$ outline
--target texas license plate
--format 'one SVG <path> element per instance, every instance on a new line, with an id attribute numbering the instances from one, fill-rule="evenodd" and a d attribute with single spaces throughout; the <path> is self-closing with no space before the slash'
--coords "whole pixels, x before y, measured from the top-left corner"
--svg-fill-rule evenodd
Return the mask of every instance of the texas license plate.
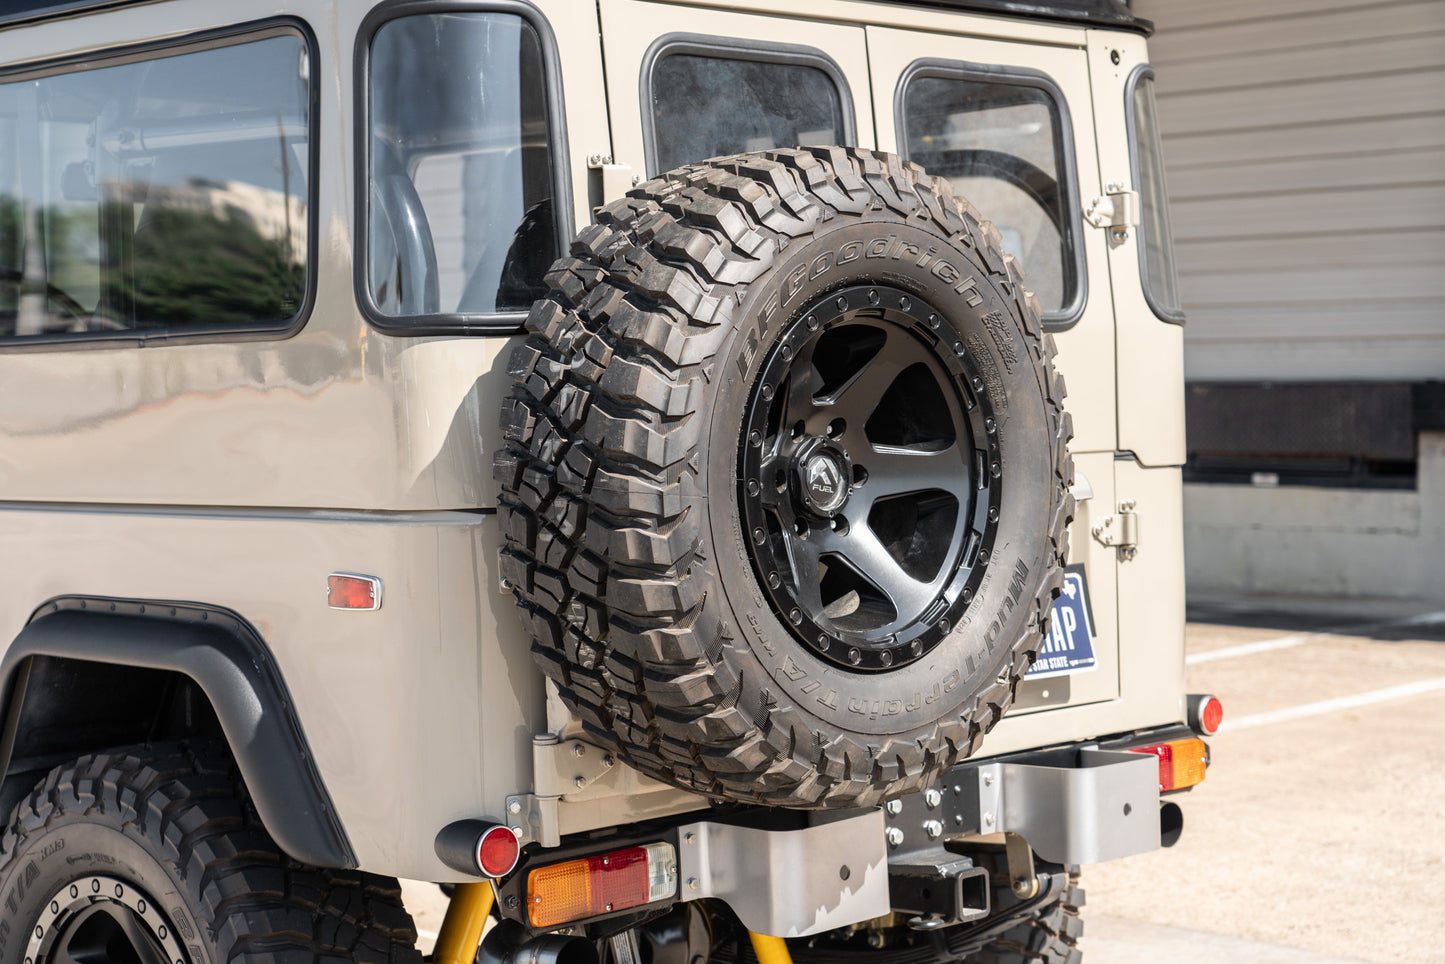
<path id="1" fill-rule="evenodd" d="M 1064 585 L 1061 594 L 1054 602 L 1049 631 L 1035 662 L 1025 678 L 1037 679 L 1070 675 L 1095 669 L 1094 635 L 1087 584 L 1083 565 L 1070 565 L 1066 570 Z"/>

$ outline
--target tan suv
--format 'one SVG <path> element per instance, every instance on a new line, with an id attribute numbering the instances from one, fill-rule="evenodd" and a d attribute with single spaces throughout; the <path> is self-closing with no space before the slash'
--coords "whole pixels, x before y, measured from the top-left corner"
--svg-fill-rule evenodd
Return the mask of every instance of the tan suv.
<path id="1" fill-rule="evenodd" d="M 1173 794 L 1202 780 L 1219 703 L 1182 692 L 1182 337 L 1143 23 L 1116 0 L 882 2 L 725 0 L 282 0 L 261 10 L 227 0 L 36 0 L 10 5 L 0 28 L 0 773 L 0 964 L 417 959 L 396 877 L 439 882 L 454 892 L 434 961 L 573 962 L 1077 960 L 1078 867 L 1170 844 L 1183 823 Z"/>

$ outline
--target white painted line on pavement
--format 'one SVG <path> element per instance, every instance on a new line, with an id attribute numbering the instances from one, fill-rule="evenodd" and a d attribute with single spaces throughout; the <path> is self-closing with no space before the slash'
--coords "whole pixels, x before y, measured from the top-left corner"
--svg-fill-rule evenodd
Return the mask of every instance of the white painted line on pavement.
<path id="1" fill-rule="evenodd" d="M 1445 610 L 1422 614 L 1404 619 L 1351 625 L 1307 633 L 1295 634 L 1186 655 L 1186 665 L 1190 665 L 1291 648 L 1331 637 L 1355 635 L 1377 630 L 1435 625 L 1445 622 Z"/>
<path id="2" fill-rule="evenodd" d="M 1244 729 L 1334 713 L 1346 710 L 1414 696 L 1445 689 L 1445 676 L 1398 685 L 1378 690 L 1250 715 L 1231 720 L 1226 719 L 1219 728 L 1218 732 Z"/>

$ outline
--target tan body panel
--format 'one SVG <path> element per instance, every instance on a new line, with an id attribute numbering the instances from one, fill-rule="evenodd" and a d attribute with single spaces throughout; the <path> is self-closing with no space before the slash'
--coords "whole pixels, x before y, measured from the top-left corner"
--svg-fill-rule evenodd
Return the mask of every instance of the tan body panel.
<path id="1" fill-rule="evenodd" d="M 507 797 L 533 789 L 531 737 L 563 725 L 547 718 L 541 681 L 510 597 L 497 592 L 495 520 L 476 511 L 496 504 L 490 463 L 513 338 L 391 337 L 368 326 L 354 302 L 352 256 L 355 215 L 353 46 L 366 9 L 329 0 L 294 0 L 278 7 L 308 23 L 320 46 L 311 81 L 319 92 L 316 298 L 304 328 L 288 339 L 0 354 L 0 639 L 9 641 L 41 602 L 62 593 L 183 600 L 232 608 L 259 629 L 283 673 L 317 766 L 362 868 L 421 879 L 460 879 L 437 860 L 431 844 L 440 827 L 460 817 L 503 817 Z M 1024 686 L 1021 706 L 988 740 L 985 751 L 1000 753 L 1182 719 L 1182 549 L 1179 544 L 1179 471 L 1114 461 L 1115 448 L 1135 448 L 1145 465 L 1178 465 L 1183 414 L 1149 409 L 1160 387 L 1178 393 L 1178 328 L 1157 323 L 1141 300 L 1133 242 L 1111 253 L 1101 231 L 1084 228 L 1089 295 L 1083 320 L 1058 338 L 1077 434 L 1077 463 L 1095 490 L 1071 528 L 1073 559 L 1087 563 L 1101 661 L 1092 674 Z M 589 219 L 588 155 L 606 154 L 643 172 L 637 69 L 655 37 L 680 31 L 811 45 L 831 56 L 849 82 L 859 143 L 894 149 L 892 93 L 902 69 L 921 55 L 1034 67 L 1051 75 L 1068 95 L 1083 199 L 1128 165 L 1122 130 L 1123 81 L 1098 66 L 1113 44 L 1138 62 L 1143 39 L 1034 22 L 840 0 L 703 4 L 600 0 L 606 79 L 597 7 L 560 0 L 535 0 L 555 34 L 563 78 L 574 216 L 579 227 Z M 0 31 L 0 63 L 8 64 L 196 33 L 234 22 L 234 2 L 173 0 Z M 697 808 L 701 798 L 625 782 L 562 800 L 559 823 L 570 832 Z M 1116 551 L 1093 542 L 1088 531 L 1122 498 L 1139 498 L 1147 539 L 1135 561 L 1116 568 Z M 336 569 L 375 575 L 385 583 L 385 604 L 375 613 L 336 613 L 325 606 L 325 576 Z M 1120 325 L 1118 403 L 1110 280 Z M 1095 147 L 1094 124 L 1110 148 Z"/>

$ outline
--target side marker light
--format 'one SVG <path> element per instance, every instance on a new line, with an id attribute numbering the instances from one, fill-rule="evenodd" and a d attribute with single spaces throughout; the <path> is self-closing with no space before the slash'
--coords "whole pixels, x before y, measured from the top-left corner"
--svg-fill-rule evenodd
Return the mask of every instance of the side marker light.
<path id="1" fill-rule="evenodd" d="M 328 575 L 328 603 L 331 609 L 354 611 L 373 611 L 381 608 L 382 598 L 382 581 L 375 577 L 348 573 L 336 572 Z"/>

